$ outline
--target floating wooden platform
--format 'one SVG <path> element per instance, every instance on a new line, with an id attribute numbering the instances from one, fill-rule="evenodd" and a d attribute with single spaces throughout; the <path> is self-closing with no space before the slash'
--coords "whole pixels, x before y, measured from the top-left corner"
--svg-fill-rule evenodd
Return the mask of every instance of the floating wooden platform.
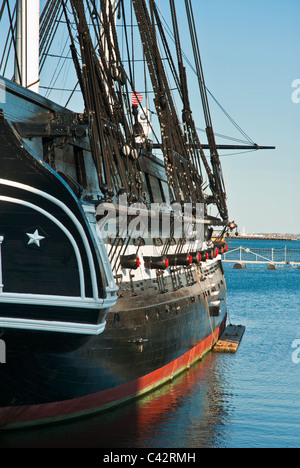
<path id="1" fill-rule="evenodd" d="M 237 351 L 242 339 L 246 329 L 245 327 L 240 325 L 238 326 L 233 325 L 229 325 L 225 330 L 222 336 L 213 349 L 214 352 L 219 353 L 226 353 L 235 354 Z"/>

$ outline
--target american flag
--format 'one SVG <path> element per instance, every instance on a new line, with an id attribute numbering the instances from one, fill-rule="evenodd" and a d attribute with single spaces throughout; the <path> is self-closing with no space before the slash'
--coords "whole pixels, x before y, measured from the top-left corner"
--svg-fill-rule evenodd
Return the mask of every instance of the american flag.
<path id="1" fill-rule="evenodd" d="M 134 91 L 132 91 L 132 106 L 137 106 L 141 103 L 143 99 L 143 95 Z"/>

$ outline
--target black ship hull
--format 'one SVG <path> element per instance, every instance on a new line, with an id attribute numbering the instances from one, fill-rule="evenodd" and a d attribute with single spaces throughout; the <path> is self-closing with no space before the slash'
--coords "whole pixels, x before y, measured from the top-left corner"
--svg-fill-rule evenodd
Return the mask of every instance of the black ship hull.
<path id="1" fill-rule="evenodd" d="M 172 293 L 172 301 L 164 293 L 154 301 L 152 284 L 144 285 L 147 293 L 152 294 L 152 305 L 136 308 L 126 309 L 132 301 L 131 295 L 107 314 L 106 331 L 98 337 L 84 337 L 70 334 L 8 330 L 3 333 L 7 348 L 6 364 L 0 367 L 1 385 L 0 416 L 0 429 L 20 428 L 32 425 L 58 422 L 67 419 L 80 417 L 102 411 L 137 397 L 169 381 L 188 368 L 212 348 L 225 328 L 226 320 L 226 294 L 222 266 L 217 262 L 208 273 L 212 279 L 203 279 L 202 274 L 195 275 L 195 285 L 182 289 L 176 294 Z M 216 300 L 220 305 L 218 312 L 214 314 Z M 143 301 L 147 303 L 147 294 Z"/>

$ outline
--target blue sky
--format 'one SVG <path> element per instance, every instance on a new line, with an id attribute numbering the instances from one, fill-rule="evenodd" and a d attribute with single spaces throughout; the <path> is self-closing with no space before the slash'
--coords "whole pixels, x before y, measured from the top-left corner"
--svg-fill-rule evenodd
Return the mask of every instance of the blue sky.
<path id="1" fill-rule="evenodd" d="M 202 59 L 207 87 L 239 125 L 257 144 L 276 146 L 276 150 L 255 152 L 239 155 L 220 154 L 227 185 L 229 210 L 231 219 L 235 220 L 241 229 L 245 228 L 247 232 L 281 232 L 300 233 L 300 104 L 292 103 L 292 82 L 300 78 L 300 0 L 193 0 L 194 10 Z M 241 138 L 216 105 L 210 99 L 212 118 L 215 132 Z M 204 128 L 203 116 L 199 111 L 201 105 L 196 79 L 191 85 L 191 100 L 193 104 L 193 113 L 197 126 Z M 177 0 L 178 12 L 183 40 L 182 46 L 186 53 L 190 54 L 190 47 L 186 33 L 184 0 Z M 69 60 L 61 75 L 62 80 L 69 84 L 67 72 L 72 66 Z M 168 0 L 156 0 L 162 9 L 169 4 Z M 65 103 L 65 95 L 61 92 L 61 103 Z M 218 140 L 221 144 L 227 141 Z M 82 109 L 74 108 L 77 112 Z"/>
<path id="2" fill-rule="evenodd" d="M 199 40 L 207 86 L 228 112 L 249 136 L 258 144 L 276 146 L 276 151 L 261 151 L 243 155 L 222 157 L 222 163 L 227 180 L 228 202 L 231 217 L 248 232 L 283 232 L 300 233 L 300 104 L 292 103 L 292 82 L 296 79 L 300 79 L 300 0 L 211 0 L 207 2 L 194 0 L 195 13 L 199 34 Z M 231 135 L 230 128 L 223 130 L 224 118 L 219 111 L 212 106 L 212 115 L 215 132 Z"/>

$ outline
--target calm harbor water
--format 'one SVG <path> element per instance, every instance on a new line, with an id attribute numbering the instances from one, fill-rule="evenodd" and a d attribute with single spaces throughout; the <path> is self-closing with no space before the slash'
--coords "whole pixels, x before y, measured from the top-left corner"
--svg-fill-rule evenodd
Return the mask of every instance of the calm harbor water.
<path id="1" fill-rule="evenodd" d="M 246 326 L 246 331 L 237 355 L 221 355 L 212 353 L 172 383 L 141 399 L 109 413 L 82 421 L 53 427 L 10 434 L 1 434 L 0 447 L 93 448 L 222 448 L 295 448 L 300 446 L 300 366 L 297 362 L 300 355 L 293 346 L 300 337 L 300 269 L 281 267 L 274 271 L 267 271 L 266 266 L 249 266 L 244 270 L 233 270 L 232 265 L 225 264 L 231 324 Z M 274 242 L 233 240 L 231 245 L 253 247 L 266 247 L 300 249 L 300 242 Z"/>

